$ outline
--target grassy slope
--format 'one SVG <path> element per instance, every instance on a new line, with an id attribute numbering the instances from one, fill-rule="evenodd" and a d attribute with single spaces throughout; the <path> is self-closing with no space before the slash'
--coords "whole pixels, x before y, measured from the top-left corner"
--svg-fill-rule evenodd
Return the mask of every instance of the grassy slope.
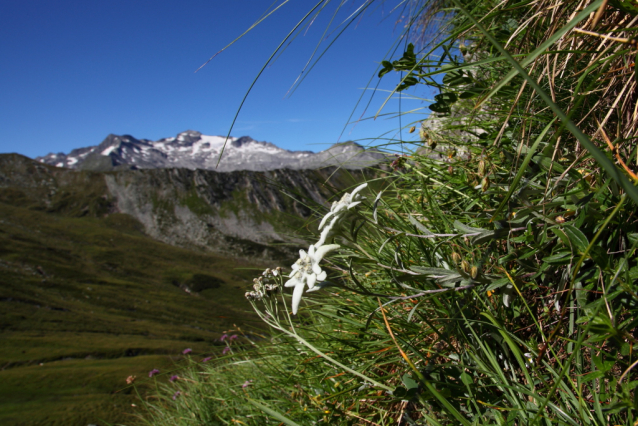
<path id="1" fill-rule="evenodd" d="M 84 425 L 113 423 L 130 420 L 136 409 L 134 391 L 125 384 L 127 375 L 137 375 L 139 384 L 144 378 L 148 384 L 137 387 L 143 391 L 154 385 L 154 380 L 148 380 L 148 371 L 155 367 L 167 373 L 181 358 L 181 351 L 188 347 L 193 348 L 194 360 L 221 353 L 222 347 L 216 340 L 224 330 L 254 320 L 242 295 L 255 271 L 236 269 L 263 266 L 234 259 L 190 252 L 153 241 L 141 233 L 139 225 L 128 216 L 113 214 L 105 219 L 64 217 L 0 203 L 0 361 L 0 424 Z M 210 288 L 190 295 L 182 289 L 195 274 L 211 275 Z M 159 376 L 158 381 L 167 381 L 166 376 Z"/>

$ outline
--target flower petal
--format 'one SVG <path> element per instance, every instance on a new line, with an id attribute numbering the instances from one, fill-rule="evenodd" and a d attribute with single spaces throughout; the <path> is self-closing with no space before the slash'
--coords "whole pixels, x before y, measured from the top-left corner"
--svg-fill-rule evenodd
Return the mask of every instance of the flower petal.
<path id="1" fill-rule="evenodd" d="M 295 276 L 288 280 L 284 285 L 284 287 L 290 287 L 303 286 L 303 281 L 299 279 Z"/>
<path id="2" fill-rule="evenodd" d="M 292 298 L 292 311 L 295 316 L 297 313 L 301 298 L 304 290 L 304 287 L 303 282 L 301 285 L 297 285 L 294 290 Z"/>
<path id="3" fill-rule="evenodd" d="M 332 212 L 327 213 L 323 218 L 318 227 L 318 230 L 321 230 L 326 223 L 330 216 L 334 215 L 335 214 L 331 211 Z"/>
<path id="4" fill-rule="evenodd" d="M 317 275 L 317 280 L 322 281 L 324 281 L 327 277 L 327 272 L 322 270 L 320 274 Z"/>
<path id="5" fill-rule="evenodd" d="M 313 263 L 319 263 L 328 252 L 336 249 L 340 247 L 340 245 L 336 244 L 330 244 L 328 245 L 323 245 L 316 250 L 313 257 Z"/>
<path id="6" fill-rule="evenodd" d="M 307 284 L 309 288 L 310 288 L 314 287 L 317 277 L 317 275 L 315 274 L 310 274 L 308 275 Z"/>
<path id="7" fill-rule="evenodd" d="M 318 263 L 314 263 L 312 266 L 312 271 L 313 269 L 314 274 L 321 274 L 322 270 Z"/>
<path id="8" fill-rule="evenodd" d="M 363 183 L 353 190 L 351 194 L 350 193 L 351 199 L 361 190 L 367 187 L 368 185 L 367 183 Z"/>

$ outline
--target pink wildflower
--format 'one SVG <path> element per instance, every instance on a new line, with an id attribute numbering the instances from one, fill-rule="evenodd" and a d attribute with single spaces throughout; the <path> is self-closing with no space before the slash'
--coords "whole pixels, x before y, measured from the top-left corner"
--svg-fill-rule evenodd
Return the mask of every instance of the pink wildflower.
<path id="1" fill-rule="evenodd" d="M 183 355 L 186 355 L 192 352 L 192 349 L 190 348 L 186 348 L 188 349 L 184 349 L 182 352 Z"/>
<path id="2" fill-rule="evenodd" d="M 236 340 L 238 337 L 239 336 L 235 334 L 231 336 L 230 337 L 231 342 L 232 340 Z"/>
<path id="3" fill-rule="evenodd" d="M 154 369 L 150 371 L 149 372 L 149 377 L 153 377 L 155 375 L 160 373 L 160 370 L 158 369 Z"/>
<path id="4" fill-rule="evenodd" d="M 172 375 L 169 379 L 170 382 L 174 382 L 178 380 L 179 378 L 179 376 L 177 375 Z"/>
<path id="5" fill-rule="evenodd" d="M 244 389 L 252 384 L 252 380 L 246 380 L 244 384 L 242 386 L 243 390 Z"/>
<path id="6" fill-rule="evenodd" d="M 200 362 L 205 363 L 211 360 L 213 358 L 211 357 L 207 357 L 201 360 L 203 361 Z"/>
<path id="7" fill-rule="evenodd" d="M 230 350 L 230 347 L 225 347 L 223 350 L 222 355 L 226 355 Z"/>
<path id="8" fill-rule="evenodd" d="M 227 337 L 228 339 L 228 335 L 227 334 L 223 334 L 220 338 L 220 342 L 221 341 L 223 342 Z"/>
<path id="9" fill-rule="evenodd" d="M 175 400 L 176 400 L 179 395 L 181 395 L 181 392 L 179 391 L 177 391 L 173 394 L 172 399 Z"/>

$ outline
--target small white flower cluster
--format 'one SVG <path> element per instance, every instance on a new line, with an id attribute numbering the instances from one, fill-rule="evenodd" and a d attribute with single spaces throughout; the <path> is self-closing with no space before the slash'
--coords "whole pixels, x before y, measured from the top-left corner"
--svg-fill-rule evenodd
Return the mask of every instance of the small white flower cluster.
<path id="1" fill-rule="evenodd" d="M 316 283 L 325 280 L 327 276 L 326 272 L 321 269 L 319 263 L 327 253 L 340 247 L 338 244 L 333 244 L 323 245 L 327 240 L 337 234 L 342 222 L 354 212 L 352 208 L 360 204 L 364 198 L 358 193 L 368 185 L 365 183 L 356 188 L 352 193 L 347 193 L 342 197 L 340 201 L 333 203 L 331 209 L 321 221 L 319 227 L 322 232 L 319 241 L 309 247 L 308 252 L 301 250 L 299 251 L 300 257 L 292 266 L 293 270 L 289 276 L 289 280 L 283 285 L 286 287 L 294 287 L 292 302 L 292 310 L 293 314 L 297 313 L 300 301 L 306 285 L 311 292 Z"/>
<path id="2" fill-rule="evenodd" d="M 274 269 L 267 268 L 259 277 L 254 279 L 253 287 L 254 291 L 246 292 L 245 296 L 248 300 L 253 301 L 261 300 L 262 298 L 276 292 L 280 288 L 280 284 L 276 282 L 270 284 L 270 280 L 275 277 L 281 275 L 282 270 L 281 266 Z"/>

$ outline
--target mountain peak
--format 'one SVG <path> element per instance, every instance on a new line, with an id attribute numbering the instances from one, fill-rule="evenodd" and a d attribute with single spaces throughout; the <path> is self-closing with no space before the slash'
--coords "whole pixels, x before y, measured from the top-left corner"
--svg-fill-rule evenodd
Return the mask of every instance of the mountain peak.
<path id="1" fill-rule="evenodd" d="M 288 151 L 268 142 L 257 141 L 248 136 L 237 138 L 221 136 L 209 136 L 193 130 L 187 130 L 172 137 L 152 141 L 145 139 L 138 139 L 130 135 L 121 135 L 109 134 L 99 145 L 76 149 L 67 154 L 57 153 L 35 158 L 40 162 L 60 167 L 87 169 L 93 170 L 97 167 L 101 172 L 108 169 L 133 168 L 147 169 L 162 168 L 179 168 L 215 170 L 223 172 L 240 170 L 263 171 L 287 168 L 292 169 L 313 169 L 330 166 L 339 166 L 349 169 L 359 169 L 377 164 L 387 158 L 385 153 L 370 151 L 352 141 L 334 144 L 326 150 L 318 153 L 307 151 Z M 223 148 L 223 155 L 218 167 L 219 158 Z"/>

